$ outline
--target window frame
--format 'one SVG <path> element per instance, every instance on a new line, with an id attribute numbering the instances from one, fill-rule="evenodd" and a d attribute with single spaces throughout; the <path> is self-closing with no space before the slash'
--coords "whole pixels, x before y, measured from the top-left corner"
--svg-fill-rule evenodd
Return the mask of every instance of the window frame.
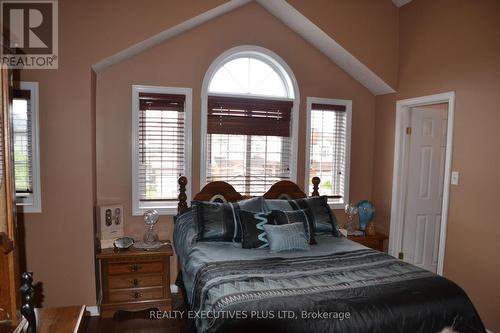
<path id="1" fill-rule="evenodd" d="M 292 111 L 291 140 L 292 144 L 291 151 L 291 161 L 297 161 L 298 153 L 299 119 L 300 95 L 299 88 L 294 73 L 285 61 L 275 53 L 263 47 L 251 45 L 245 45 L 234 47 L 225 51 L 214 60 L 209 67 L 204 77 L 201 92 L 200 154 L 200 189 L 206 185 L 207 179 L 206 175 L 207 161 L 207 126 L 208 104 L 208 96 L 234 97 L 260 99 L 291 101 L 293 102 Z M 264 62 L 272 67 L 278 74 L 286 84 L 286 90 L 289 97 L 276 97 L 263 95 L 212 93 L 208 91 L 211 81 L 216 72 L 226 63 L 235 59 L 249 56 L 255 58 Z M 290 164 L 290 181 L 297 182 L 297 176 L 298 162 Z M 289 80 L 284 75 L 288 76 Z"/>
<path id="2" fill-rule="evenodd" d="M 30 102 L 31 122 L 31 139 L 32 144 L 31 151 L 32 183 L 33 193 L 16 193 L 16 207 L 20 213 L 42 213 L 41 191 L 40 170 L 40 159 L 39 136 L 39 86 L 38 82 L 26 81 L 19 81 L 16 89 L 25 90 L 29 90 L 31 99 Z"/>
<path id="3" fill-rule="evenodd" d="M 351 142 L 352 130 L 352 100 L 311 97 L 306 97 L 306 131 L 305 164 L 305 188 L 308 192 L 309 186 L 311 157 L 310 156 L 311 132 L 311 124 L 312 104 L 323 104 L 342 105 L 346 107 L 346 134 L 345 159 L 346 161 L 344 179 L 344 184 L 345 184 L 342 203 L 333 203 L 329 198 L 328 203 L 331 209 L 343 209 L 349 201 L 350 173 Z M 320 186 L 320 196 L 321 194 L 321 183 Z"/>
<path id="4" fill-rule="evenodd" d="M 139 93 L 150 93 L 173 94 L 178 94 L 185 95 L 185 113 L 184 148 L 185 162 L 183 175 L 190 180 L 192 172 L 192 116 L 192 88 L 171 87 L 140 85 L 132 85 L 132 178 L 132 216 L 139 216 L 149 209 L 156 209 L 160 215 L 177 215 L 177 200 L 169 201 L 163 205 L 158 205 L 158 201 L 152 201 L 150 205 L 146 206 L 141 206 L 139 199 L 138 175 L 139 157 L 139 116 L 140 114 Z M 188 184 L 186 191 L 188 203 L 191 199 L 191 186 Z"/>

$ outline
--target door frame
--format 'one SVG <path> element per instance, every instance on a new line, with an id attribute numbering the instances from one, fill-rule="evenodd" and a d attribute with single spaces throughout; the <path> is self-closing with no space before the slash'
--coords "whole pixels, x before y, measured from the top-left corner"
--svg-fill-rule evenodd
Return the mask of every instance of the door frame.
<path id="1" fill-rule="evenodd" d="M 440 230 L 437 271 L 438 275 L 443 275 L 444 261 L 448 215 L 452 159 L 454 113 L 455 101 L 455 92 L 452 91 L 443 93 L 401 100 L 396 101 L 395 143 L 394 154 L 393 181 L 389 242 L 389 246 L 388 250 L 390 255 L 397 257 L 402 248 L 402 244 L 407 183 L 410 146 L 409 145 L 410 141 L 406 133 L 406 127 L 410 127 L 410 114 L 411 108 L 421 106 L 426 106 L 443 103 L 448 103 L 448 114 L 445 165 L 442 210 L 442 216 Z"/>

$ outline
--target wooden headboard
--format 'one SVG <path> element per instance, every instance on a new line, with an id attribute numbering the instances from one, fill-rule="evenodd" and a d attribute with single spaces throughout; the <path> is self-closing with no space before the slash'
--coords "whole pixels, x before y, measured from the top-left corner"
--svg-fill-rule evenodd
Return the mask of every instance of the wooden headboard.
<path id="1" fill-rule="evenodd" d="M 194 196 L 192 200 L 199 201 L 228 202 L 236 202 L 248 198 L 234 189 L 234 187 L 227 183 L 222 181 L 215 181 L 204 186 L 201 191 Z M 297 199 L 307 197 L 307 194 L 302 191 L 296 183 L 289 181 L 279 181 L 270 187 L 270 189 L 262 196 L 267 199 Z M 179 189 L 178 214 L 181 214 L 188 209 L 186 190 L 186 186 L 188 182 L 187 178 L 183 176 L 178 179 Z M 312 177 L 313 191 L 310 196 L 319 196 L 319 191 L 320 177 Z"/>

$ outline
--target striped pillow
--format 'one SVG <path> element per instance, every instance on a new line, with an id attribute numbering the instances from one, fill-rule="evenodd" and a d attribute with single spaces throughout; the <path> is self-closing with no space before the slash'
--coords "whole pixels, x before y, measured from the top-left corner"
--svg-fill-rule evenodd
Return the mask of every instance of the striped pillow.
<path id="1" fill-rule="evenodd" d="M 211 202 L 193 201 L 192 205 L 194 208 L 194 219 L 197 230 L 197 241 L 227 241 L 240 242 L 242 235 L 241 224 L 238 211 L 242 209 L 253 212 L 262 212 L 264 209 L 263 203 L 264 201 L 262 197 L 257 197 L 245 200 L 234 203 L 221 203 Z"/>
<path id="2" fill-rule="evenodd" d="M 303 223 L 299 222 L 300 223 L 294 223 L 282 225 L 272 225 L 268 224 L 264 225 L 267 236 L 269 242 L 270 252 L 276 252 L 300 250 L 305 251 L 310 250 Z"/>
<path id="3" fill-rule="evenodd" d="M 274 224 L 278 225 L 282 225 L 296 223 L 302 223 L 306 234 L 307 239 L 309 244 L 317 244 L 314 236 L 314 232 L 313 221 L 311 218 L 310 209 L 303 209 L 301 210 L 291 211 L 287 211 L 273 210 L 272 212 L 274 219 Z"/>
<path id="4" fill-rule="evenodd" d="M 338 237 L 340 236 L 337 225 L 336 217 L 328 205 L 326 196 L 321 196 L 319 197 L 314 197 L 292 200 L 266 199 L 265 202 L 265 206 L 268 211 L 278 210 L 287 211 L 291 211 L 303 209 L 309 209 L 308 216 L 312 222 L 314 233 L 319 234 L 332 234 Z"/>

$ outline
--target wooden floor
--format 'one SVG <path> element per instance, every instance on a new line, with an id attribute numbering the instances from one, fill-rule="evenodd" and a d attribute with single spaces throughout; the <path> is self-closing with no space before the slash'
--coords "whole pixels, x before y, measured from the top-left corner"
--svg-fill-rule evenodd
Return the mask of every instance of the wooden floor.
<path id="1" fill-rule="evenodd" d="M 186 322 L 182 319 L 149 319 L 149 311 L 145 311 L 132 313 L 120 313 L 115 315 L 115 318 L 111 318 L 103 319 L 97 316 L 91 317 L 85 317 L 80 328 L 79 333 L 161 333 L 182 333 L 186 331 Z M 184 311 L 182 300 L 174 295 L 173 300 L 173 310 Z"/>
<path id="2" fill-rule="evenodd" d="M 146 319 L 138 319 L 140 318 L 126 320 L 104 319 L 97 317 L 87 317 L 81 327 L 79 333 L 156 333 L 180 333 L 185 331 L 185 326 L 181 320 L 171 319 L 160 319 L 156 320 Z"/>

